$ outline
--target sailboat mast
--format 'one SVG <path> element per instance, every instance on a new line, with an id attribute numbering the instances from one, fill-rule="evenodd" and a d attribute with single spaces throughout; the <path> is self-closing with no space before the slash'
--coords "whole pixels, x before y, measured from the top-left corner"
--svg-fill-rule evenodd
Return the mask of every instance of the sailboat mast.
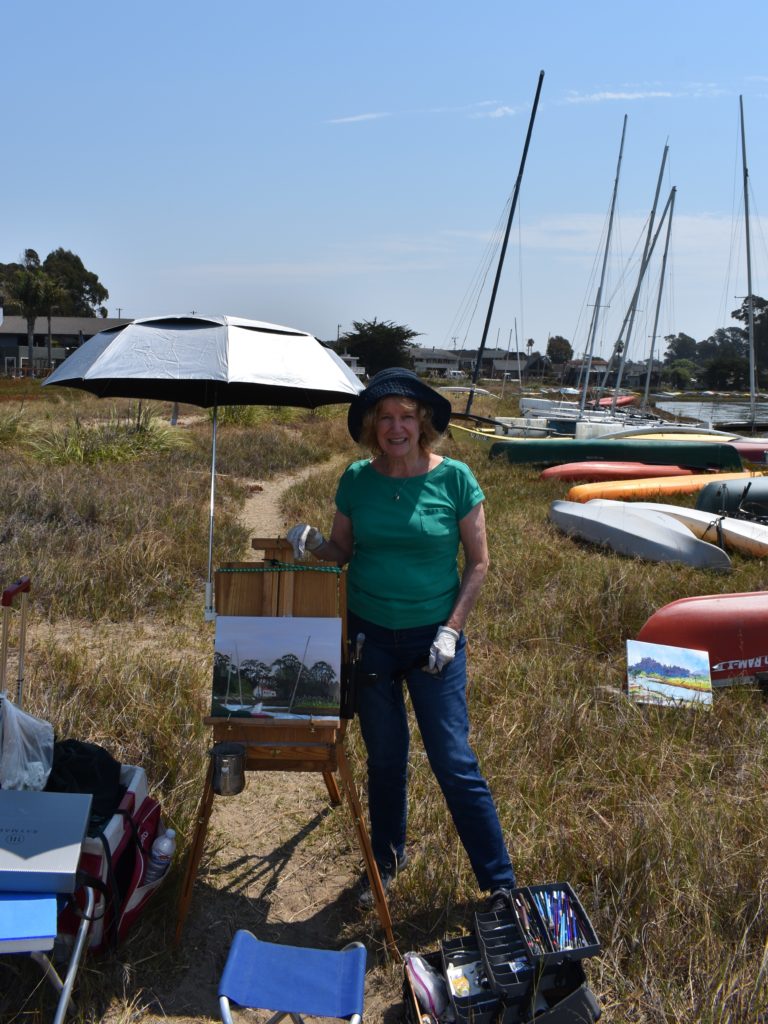
<path id="1" fill-rule="evenodd" d="M 664 250 L 662 260 L 654 323 L 651 341 L 648 370 L 646 378 L 642 408 L 648 408 L 650 384 L 653 366 L 653 361 L 661 304 L 671 232 L 672 219 L 676 192 L 676 187 L 672 187 L 671 197 Z"/>
<path id="2" fill-rule="evenodd" d="M 594 306 L 588 342 L 587 355 L 583 370 L 583 383 L 580 404 L 580 414 L 584 413 L 587 397 L 593 355 L 606 272 L 613 227 L 618 190 L 620 171 L 623 156 L 627 119 L 626 113 L 624 118 L 618 159 L 610 209 L 600 280 Z"/>
<path id="3" fill-rule="evenodd" d="M 631 318 L 634 314 L 647 268 L 664 224 L 665 219 L 672 200 L 672 192 L 670 194 L 648 251 L 644 259 L 639 277 L 619 333 L 618 339 L 610 358 L 603 377 L 602 385 L 605 389 L 613 364 L 613 360 L 619 344 L 624 337 L 624 333 Z"/>
<path id="4" fill-rule="evenodd" d="M 747 275 L 747 302 L 748 324 L 749 363 L 750 417 L 750 422 L 754 428 L 756 418 L 756 379 L 754 337 L 754 310 L 752 286 L 750 225 L 749 218 L 749 180 L 747 163 L 743 103 L 743 96 L 739 95 L 741 136 L 745 227 Z"/>
<path id="5" fill-rule="evenodd" d="M 544 76 L 543 69 L 539 75 L 533 106 L 530 118 L 518 175 L 515 183 L 509 216 L 507 222 L 485 323 L 472 377 L 472 386 L 469 393 L 466 409 L 466 414 L 470 414 L 474 393 L 474 388 L 478 380 L 485 346 L 499 284 L 502 269 L 524 169 Z"/>
<path id="6" fill-rule="evenodd" d="M 669 146 L 665 145 L 656 188 L 652 210 L 650 216 L 638 282 L 630 309 L 630 314 L 626 338 L 621 352 L 611 407 L 612 414 L 615 414 L 619 388 L 620 388 L 627 356 L 641 285 L 651 254 L 651 243 L 655 218 Z"/>

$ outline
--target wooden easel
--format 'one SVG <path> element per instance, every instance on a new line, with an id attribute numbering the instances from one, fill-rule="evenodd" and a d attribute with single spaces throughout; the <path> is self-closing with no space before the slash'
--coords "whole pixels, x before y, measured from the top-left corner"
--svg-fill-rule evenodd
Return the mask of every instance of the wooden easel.
<path id="1" fill-rule="evenodd" d="M 360 800 L 344 749 L 345 720 L 290 720 L 205 717 L 204 722 L 212 728 L 213 742 L 226 741 L 241 743 L 246 747 L 245 771 L 281 771 L 322 772 L 332 805 L 340 805 L 345 797 L 352 817 L 374 898 L 374 905 L 391 954 L 399 960 L 388 906 L 373 853 Z M 264 552 L 263 562 L 226 563 L 215 576 L 215 607 L 220 615 L 340 617 L 342 622 L 342 653 L 346 656 L 346 604 L 345 577 L 334 564 L 314 562 L 311 566 L 294 563 L 292 547 L 286 540 L 252 539 L 252 548 Z M 204 847 L 213 801 L 213 759 L 210 759 L 200 803 L 178 911 L 175 941 L 180 941 Z"/>

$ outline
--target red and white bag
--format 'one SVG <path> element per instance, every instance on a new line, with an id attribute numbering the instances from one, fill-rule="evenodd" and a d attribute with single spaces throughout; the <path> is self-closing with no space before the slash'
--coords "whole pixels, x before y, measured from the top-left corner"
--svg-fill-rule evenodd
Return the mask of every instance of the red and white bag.
<path id="1" fill-rule="evenodd" d="M 148 795 L 146 773 L 141 767 L 121 765 L 120 781 L 126 788 L 117 810 L 97 836 L 88 835 L 84 842 L 78 869 L 85 885 L 89 878 L 95 880 L 96 905 L 89 931 L 89 947 L 95 951 L 105 950 L 110 944 L 116 945 L 123 939 L 163 880 L 164 876 L 146 885 L 142 884 L 151 847 L 161 825 L 161 809 L 159 803 Z M 75 906 L 70 905 L 59 914 L 58 935 L 66 939 L 75 935 L 85 903 L 85 894 L 80 888 L 75 894 Z"/>

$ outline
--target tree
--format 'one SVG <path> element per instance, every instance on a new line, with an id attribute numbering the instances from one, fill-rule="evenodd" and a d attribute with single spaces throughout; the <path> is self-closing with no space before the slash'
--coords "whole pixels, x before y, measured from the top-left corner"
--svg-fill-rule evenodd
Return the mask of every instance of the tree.
<path id="1" fill-rule="evenodd" d="M 665 341 L 667 345 L 667 349 L 664 360 L 665 364 L 670 365 L 680 360 L 695 360 L 697 344 L 693 338 L 683 333 L 679 333 L 676 335 L 670 335 L 665 337 Z"/>
<path id="2" fill-rule="evenodd" d="M 557 335 L 549 337 L 547 345 L 546 354 L 552 363 L 557 364 L 563 364 L 569 362 L 573 357 L 573 348 L 569 341 L 561 336 Z"/>
<path id="3" fill-rule="evenodd" d="M 52 338 L 51 321 L 54 311 L 59 311 L 66 300 L 66 292 L 56 280 L 46 274 L 42 275 L 40 300 L 47 319 L 47 367 L 52 368 Z"/>
<path id="4" fill-rule="evenodd" d="M 412 369 L 414 364 L 407 344 L 420 334 L 404 325 L 397 325 L 390 321 L 380 322 L 375 318 L 370 321 L 353 321 L 353 330 L 341 336 L 338 342 L 338 351 L 345 351 L 357 357 L 361 365 L 365 367 L 369 377 L 383 369 L 396 366 Z"/>
<path id="5" fill-rule="evenodd" d="M 43 263 L 43 270 L 57 282 L 67 295 L 60 311 L 60 315 L 87 317 L 101 316 L 106 318 L 108 310 L 102 304 L 110 297 L 107 290 L 100 282 L 97 275 L 85 268 L 80 257 L 68 250 L 58 248 L 50 253 Z"/>
<path id="6" fill-rule="evenodd" d="M 752 296 L 754 334 L 755 361 L 759 380 L 763 377 L 768 366 L 768 301 L 757 295 Z M 746 325 L 748 324 L 748 300 L 744 299 L 741 308 L 730 313 L 733 318 L 740 321 Z"/>
<path id="7" fill-rule="evenodd" d="M 697 369 L 696 365 L 691 359 L 681 359 L 665 366 L 662 372 L 662 379 L 677 389 L 687 389 L 694 379 Z"/>
<path id="8" fill-rule="evenodd" d="M 31 361 L 34 338 L 34 326 L 36 318 L 43 310 L 46 276 L 41 268 L 39 256 L 35 250 L 28 249 L 24 251 L 23 264 L 15 267 L 8 282 L 8 292 L 12 307 L 17 307 L 27 324 L 27 336 L 28 354 Z"/>
<path id="9" fill-rule="evenodd" d="M 749 362 L 747 358 L 734 352 L 725 352 L 710 360 L 709 360 L 701 375 L 701 381 L 708 389 L 742 389 L 746 388 L 749 376 Z"/>
<path id="10" fill-rule="evenodd" d="M 7 311 L 12 314 L 22 315 L 27 321 L 29 345 L 33 342 L 34 321 L 37 316 L 48 315 L 54 306 L 59 315 L 88 317 L 97 316 L 106 317 L 108 312 L 102 304 L 108 297 L 109 293 L 99 280 L 97 275 L 85 268 L 80 257 L 70 251 L 59 248 L 50 253 L 42 263 L 37 252 L 32 249 L 25 250 L 21 263 L 0 264 L 0 290 L 6 290 L 8 300 Z M 54 299 L 53 294 L 54 287 L 60 290 Z"/>
<path id="11" fill-rule="evenodd" d="M 272 662 L 270 667 L 272 679 L 279 697 L 284 700 L 290 700 L 297 681 L 302 670 L 302 663 L 296 655 L 290 652 Z"/>

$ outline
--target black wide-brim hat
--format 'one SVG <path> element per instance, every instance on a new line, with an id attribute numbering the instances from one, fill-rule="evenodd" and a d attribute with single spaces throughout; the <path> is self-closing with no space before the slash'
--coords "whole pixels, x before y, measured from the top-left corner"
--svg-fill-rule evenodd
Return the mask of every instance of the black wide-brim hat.
<path id="1" fill-rule="evenodd" d="M 452 410 L 450 401 L 422 381 L 413 371 L 400 367 L 393 367 L 382 370 L 376 374 L 365 389 L 353 398 L 348 411 L 348 432 L 357 443 L 360 439 L 364 414 L 384 397 L 400 397 L 412 399 L 431 409 L 433 425 L 439 433 L 443 433 L 448 427 Z"/>

